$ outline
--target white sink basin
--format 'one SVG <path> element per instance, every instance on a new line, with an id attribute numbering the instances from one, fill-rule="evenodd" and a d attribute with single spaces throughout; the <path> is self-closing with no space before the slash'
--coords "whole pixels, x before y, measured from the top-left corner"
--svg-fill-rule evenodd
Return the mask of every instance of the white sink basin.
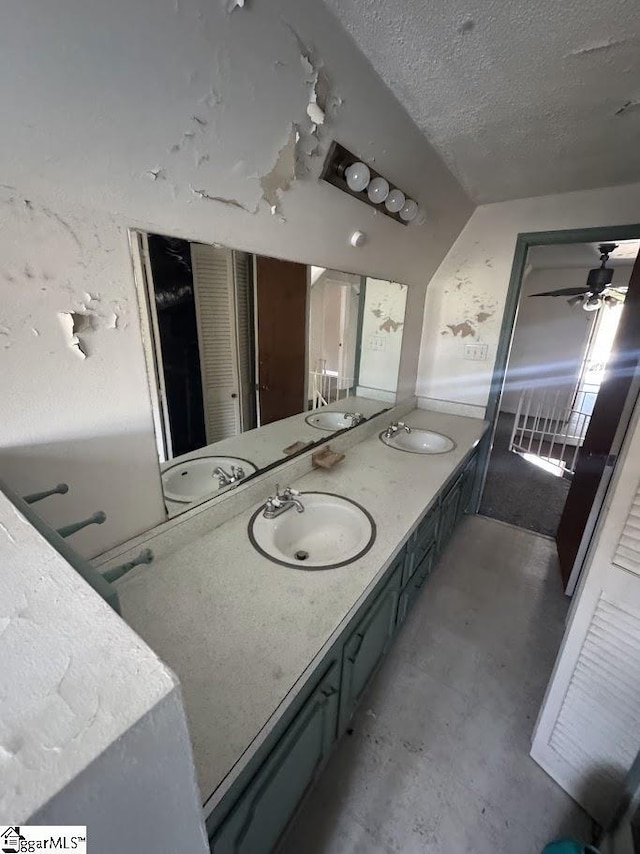
<path id="1" fill-rule="evenodd" d="M 401 428 L 391 437 L 387 438 L 384 433 L 380 433 L 380 438 L 383 443 L 394 449 L 407 452 L 421 454 L 439 454 L 446 453 L 454 449 L 456 445 L 452 439 L 436 432 L 412 427 L 410 434 Z"/>
<path id="2" fill-rule="evenodd" d="M 346 565 L 362 557 L 371 547 L 375 541 L 376 527 L 373 519 L 367 511 L 356 503 L 343 497 L 327 493 L 307 492 L 297 496 L 304 507 L 304 512 L 298 512 L 294 506 L 272 520 L 263 517 L 264 507 L 260 507 L 249 521 L 248 532 L 251 543 L 262 555 L 279 564 L 302 569 L 329 569 Z"/>
<path id="3" fill-rule="evenodd" d="M 352 426 L 354 421 L 350 418 L 345 420 L 343 412 L 329 411 L 325 412 L 321 411 L 308 415 L 305 420 L 309 424 L 318 429 L 333 431 L 341 430 Z"/>
<path id="4" fill-rule="evenodd" d="M 248 461 L 240 458 L 221 456 L 203 456 L 169 466 L 162 473 L 162 481 L 165 498 L 171 501 L 181 503 L 192 503 L 216 492 L 222 487 L 217 476 L 213 471 L 218 467 L 224 469 L 227 474 L 231 475 L 231 465 L 244 469 L 245 477 L 257 471 L 257 467 Z"/>

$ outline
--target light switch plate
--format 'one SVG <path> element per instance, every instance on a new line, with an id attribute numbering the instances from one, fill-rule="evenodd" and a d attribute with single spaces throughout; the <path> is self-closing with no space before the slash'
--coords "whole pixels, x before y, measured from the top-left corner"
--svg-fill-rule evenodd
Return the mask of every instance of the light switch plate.
<path id="1" fill-rule="evenodd" d="M 465 344 L 464 349 L 464 359 L 471 361 L 484 361 L 487 359 L 488 349 L 488 345 L 477 343 L 475 344 Z"/>

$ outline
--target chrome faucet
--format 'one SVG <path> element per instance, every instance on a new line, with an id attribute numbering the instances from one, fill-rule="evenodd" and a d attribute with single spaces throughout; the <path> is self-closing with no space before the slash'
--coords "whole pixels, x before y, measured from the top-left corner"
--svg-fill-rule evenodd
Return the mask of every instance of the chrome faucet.
<path id="1" fill-rule="evenodd" d="M 265 519 L 274 519 L 293 507 L 300 513 L 304 512 L 304 506 L 298 498 L 299 492 L 288 487 L 284 489 L 283 493 L 279 494 L 279 485 L 276 485 L 276 492 L 275 496 L 269 497 L 265 503 L 263 515 Z"/>
<path id="2" fill-rule="evenodd" d="M 231 471 L 230 475 L 222 466 L 217 466 L 212 473 L 212 477 L 218 477 L 219 487 L 230 485 L 244 479 L 245 475 L 245 471 L 241 466 L 231 465 Z"/>
<path id="3" fill-rule="evenodd" d="M 343 416 L 345 420 L 350 418 L 352 422 L 351 426 L 353 427 L 358 425 L 366 420 L 365 416 L 358 412 L 345 412 Z"/>
<path id="4" fill-rule="evenodd" d="M 392 422 L 388 427 L 384 433 L 384 438 L 388 439 L 393 437 L 399 430 L 403 430 L 408 433 L 411 433 L 411 429 L 408 425 L 403 422 Z"/>

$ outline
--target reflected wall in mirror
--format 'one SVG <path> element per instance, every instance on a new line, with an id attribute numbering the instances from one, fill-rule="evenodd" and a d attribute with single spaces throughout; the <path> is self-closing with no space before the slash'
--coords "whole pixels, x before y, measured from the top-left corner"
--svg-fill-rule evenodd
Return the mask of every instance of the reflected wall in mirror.
<path id="1" fill-rule="evenodd" d="M 339 430 L 348 429 L 395 403 L 407 290 L 405 285 L 338 271 L 160 235 L 137 233 L 150 334 L 148 353 L 158 450 L 167 513 L 171 516 L 232 487 L 258 471 L 303 450 Z"/>

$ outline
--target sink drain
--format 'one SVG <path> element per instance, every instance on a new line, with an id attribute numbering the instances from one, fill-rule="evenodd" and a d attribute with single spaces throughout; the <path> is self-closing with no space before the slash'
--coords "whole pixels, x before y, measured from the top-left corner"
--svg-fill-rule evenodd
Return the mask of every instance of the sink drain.
<path id="1" fill-rule="evenodd" d="M 297 560 L 301 561 L 305 561 L 309 558 L 309 554 L 307 551 L 303 550 L 299 550 L 295 552 L 294 556 Z"/>

